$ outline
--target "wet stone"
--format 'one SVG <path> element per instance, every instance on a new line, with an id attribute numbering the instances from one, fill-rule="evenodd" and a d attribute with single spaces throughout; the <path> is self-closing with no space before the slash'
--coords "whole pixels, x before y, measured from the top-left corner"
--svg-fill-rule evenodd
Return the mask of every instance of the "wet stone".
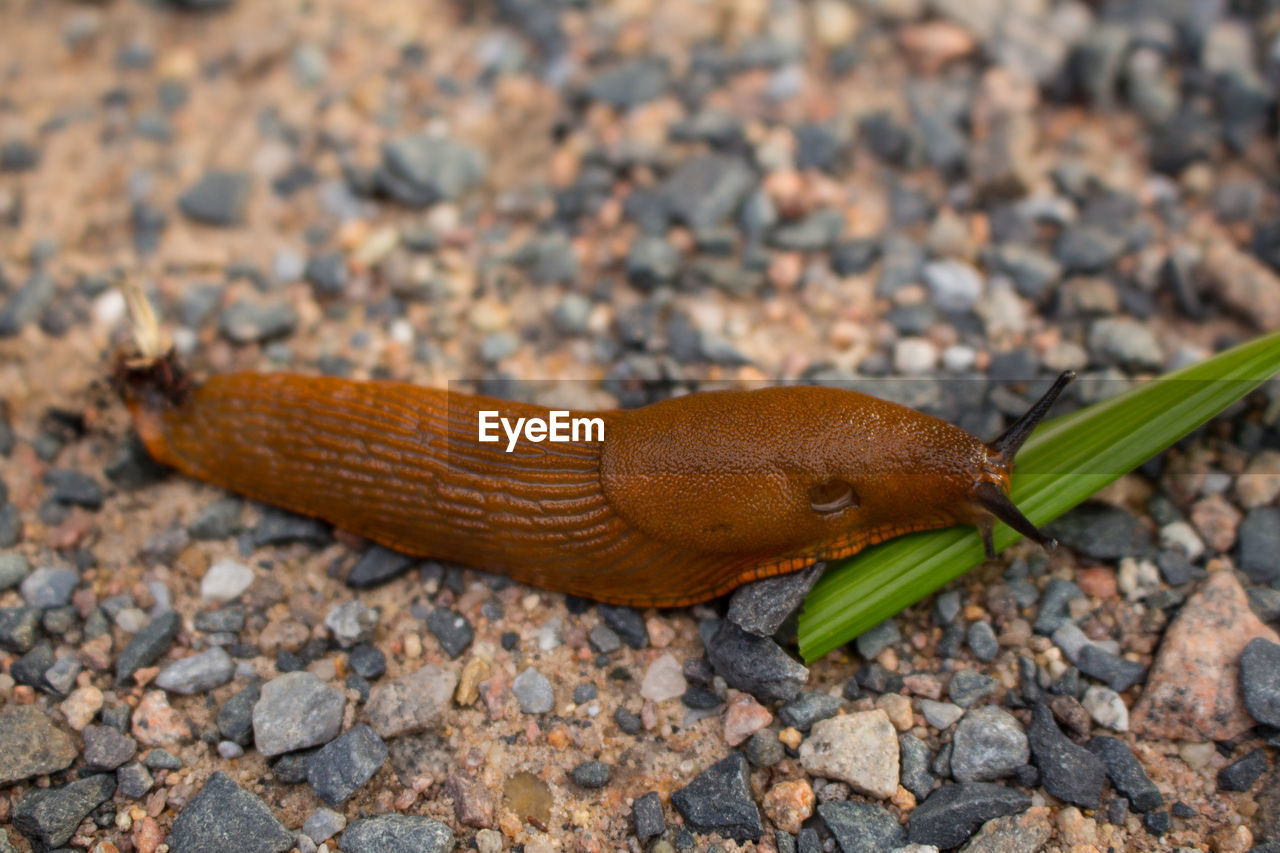
<path id="1" fill-rule="evenodd" d="M 166 652 L 176 636 L 181 626 L 181 617 L 176 611 L 168 611 L 155 618 L 132 638 L 116 659 L 116 676 L 118 681 L 127 682 L 137 670 L 152 664 Z"/>
<path id="2" fill-rule="evenodd" d="M 259 752 L 265 756 L 277 755 L 325 743 L 333 739 L 340 730 L 346 698 L 341 691 L 326 684 L 313 674 L 299 671 L 281 675 L 263 685 L 261 695 L 254 707 L 252 716 L 255 743 Z"/>
<path id="3" fill-rule="evenodd" d="M 825 569 L 825 563 L 817 563 L 807 569 L 758 581 L 739 587 L 731 597 L 727 618 L 748 633 L 762 637 L 772 636 L 787 618 L 798 608 L 809 591 Z"/>
<path id="4" fill-rule="evenodd" d="M 248 173 L 236 171 L 214 170 L 206 173 L 185 191 L 178 199 L 179 210 L 188 218 L 200 224 L 224 227 L 231 227 L 243 224 L 253 183 Z"/>
<path id="5" fill-rule="evenodd" d="M 928 844 L 945 849 L 956 847 L 963 843 L 987 821 L 1025 811 L 1031 804 L 1031 797 L 1019 790 L 988 782 L 970 782 L 951 785 L 945 785 L 934 792 L 912 811 L 908 824 L 908 837 L 913 844 Z"/>
<path id="6" fill-rule="evenodd" d="M 906 841 L 906 832 L 897 819 L 884 807 L 878 804 L 841 801 L 833 801 L 818 804 L 817 813 L 836 840 L 843 853 L 875 853 L 901 847 Z"/>
<path id="7" fill-rule="evenodd" d="M 1267 757 L 1265 748 L 1259 747 L 1219 771 L 1217 778 L 1218 789 L 1222 791 L 1235 791 L 1239 792 L 1248 791 L 1267 769 Z"/>
<path id="8" fill-rule="evenodd" d="M 346 853 L 447 853 L 454 848 L 454 837 L 452 831 L 445 825 L 433 819 L 417 815 L 392 814 L 359 819 L 348 825 L 341 838 L 339 848 Z"/>
<path id="9" fill-rule="evenodd" d="M 232 849 L 245 853 L 283 853 L 294 846 L 294 837 L 257 796 L 243 789 L 222 771 L 216 771 L 209 778 L 199 792 L 185 807 L 174 821 L 168 840 L 170 850 L 191 853 L 220 853 Z"/>
<path id="10" fill-rule="evenodd" d="M 62 786 L 32 789 L 18 803 L 13 812 L 13 825 L 39 849 L 60 848 L 68 842 L 82 821 L 98 806 L 112 797 L 116 786 L 114 776 L 110 774 L 99 774 L 86 777 Z"/>
<path id="11" fill-rule="evenodd" d="M 385 744 L 369 725 L 358 724 L 315 752 L 308 761 L 306 773 L 308 783 L 319 798 L 331 807 L 336 808 L 348 799 L 368 781 L 386 761 L 389 753 Z"/>
<path id="12" fill-rule="evenodd" d="M 684 818 L 687 827 L 700 832 L 715 832 L 739 842 L 760 840 L 763 832 L 760 815 L 751 795 L 747 762 L 740 753 L 733 753 L 700 773 L 685 787 L 671 794 L 671 802 Z"/>
<path id="13" fill-rule="evenodd" d="M 1076 744 L 1061 733 L 1048 706 L 1043 703 L 1037 703 L 1028 736 L 1035 764 L 1039 768 L 1045 790 L 1057 798 L 1086 808 L 1098 809 L 1106 778 L 1105 764 L 1096 755 Z"/>

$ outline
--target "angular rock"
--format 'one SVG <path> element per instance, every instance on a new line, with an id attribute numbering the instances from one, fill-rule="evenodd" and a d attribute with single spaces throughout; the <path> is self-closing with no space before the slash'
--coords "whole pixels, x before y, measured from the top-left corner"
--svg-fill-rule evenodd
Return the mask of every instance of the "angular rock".
<path id="1" fill-rule="evenodd" d="M 376 177 L 379 188 L 392 199 L 413 207 L 428 207 L 442 200 L 454 199 L 482 181 L 486 171 L 485 159 L 479 151 L 451 139 L 424 134 L 415 134 L 385 143 L 382 153 L 382 162 Z"/>
<path id="2" fill-rule="evenodd" d="M 1173 623 L 1166 629 L 1142 695 L 1131 716 L 1131 729 L 1142 736 L 1173 740 L 1230 740 L 1253 726 L 1242 699 L 1239 660 L 1249 642 L 1259 637 L 1273 643 L 1280 642 L 1280 637 L 1253 614 L 1243 590 L 1231 570 L 1214 571 L 1184 604 Z"/>
<path id="3" fill-rule="evenodd" d="M 240 853 L 282 853 L 294 847 L 294 836 L 274 815 L 266 804 L 254 794 L 242 788 L 222 771 L 215 771 L 175 819 L 167 841 L 172 853 L 225 853 L 231 849 Z"/>
<path id="4" fill-rule="evenodd" d="M 221 647 L 215 646 L 204 651 L 171 664 L 160 672 L 155 681 L 156 686 L 165 690 L 183 695 L 190 695 L 206 692 L 229 682 L 234 674 L 235 664 L 229 654 Z"/>
<path id="5" fill-rule="evenodd" d="M 760 815 L 751 795 L 748 765 L 741 753 L 733 753 L 700 773 L 685 787 L 672 794 L 671 801 L 684 817 L 687 828 L 702 832 L 717 832 L 736 841 L 758 841 L 763 833 Z"/>
<path id="6" fill-rule="evenodd" d="M 71 737 L 53 725 L 49 718 L 35 706 L 10 704 L 0 709 L 0 785 L 5 785 L 38 775 L 51 774 L 69 767 L 76 759 L 78 751 Z"/>
<path id="7" fill-rule="evenodd" d="M 1041 782 L 1046 791 L 1061 800 L 1095 810 L 1099 807 L 1102 790 L 1106 780 L 1105 767 L 1101 759 L 1069 739 L 1060 731 L 1048 706 L 1042 702 L 1036 705 L 1028 735 L 1031 751 L 1041 775 Z"/>
<path id="8" fill-rule="evenodd" d="M 1110 736 L 1096 736 L 1088 744 L 1088 749 L 1103 761 L 1107 775 L 1116 789 L 1128 799 L 1134 811 L 1145 813 L 1161 807 L 1163 803 L 1162 794 L 1148 776 L 1134 754 L 1124 742 Z"/>
<path id="9" fill-rule="evenodd" d="M 969 710 L 957 726 L 952 738 L 951 774 L 958 782 L 991 781 L 1010 776 L 1020 767 L 1028 762 L 1030 755 L 1027 737 L 1017 719 L 1010 713 L 994 706 L 985 706 Z"/>
<path id="10" fill-rule="evenodd" d="M 30 650 L 36 643 L 39 638 L 43 614 L 39 607 L 24 607 L 0 608 L 0 648 L 18 654 L 22 654 Z"/>
<path id="11" fill-rule="evenodd" d="M 116 785 L 114 776 L 110 774 L 100 774 L 86 777 L 62 786 L 29 790 L 13 811 L 13 825 L 39 849 L 60 848 L 68 842 L 82 821 L 98 806 L 113 796 Z"/>
<path id="12" fill-rule="evenodd" d="M 88 766 L 96 770 L 115 770 L 133 758 L 137 751 L 137 742 L 112 726 L 91 725 L 84 728 L 82 735 L 85 761 Z"/>
<path id="13" fill-rule="evenodd" d="M 1217 783 L 1219 791 L 1234 791 L 1239 792 L 1248 791 L 1267 769 L 1267 757 L 1265 748 L 1259 747 L 1219 771 L 1217 778 Z"/>
<path id="14" fill-rule="evenodd" d="M 760 637 L 771 637 L 798 607 L 825 570 L 826 564 L 819 561 L 807 569 L 757 581 L 739 587 L 731 596 L 727 618 L 748 633 Z"/>
<path id="15" fill-rule="evenodd" d="M 1002 817 L 988 821 L 977 834 L 973 836 L 965 847 L 965 853 L 1039 853 L 1045 848 L 1054 830 L 1046 807 L 1032 807 L 1022 814 Z"/>
<path id="16" fill-rule="evenodd" d="M 943 786 L 934 792 L 911 813 L 908 824 L 908 837 L 913 844 L 928 844 L 945 849 L 956 847 L 963 843 L 983 824 L 992 819 L 1023 812 L 1031 806 L 1031 797 L 1022 791 L 996 784 L 983 782 L 971 782 Z"/>
<path id="17" fill-rule="evenodd" d="M 346 699 L 342 691 L 328 685 L 309 672 L 297 671 L 279 676 L 263 685 L 260 698 L 253 708 L 253 728 L 256 747 L 263 756 L 272 756 L 326 743 L 340 732 Z"/>
<path id="18" fill-rule="evenodd" d="M 307 764 L 307 781 L 320 799 L 335 809 L 348 799 L 368 781 L 386 761 L 388 754 L 386 745 L 373 729 L 363 724 L 358 724 L 314 753 Z"/>
<path id="19" fill-rule="evenodd" d="M 436 820 L 417 815 L 391 814 L 359 819 L 348 825 L 340 840 L 339 849 L 345 853 L 447 853 L 454 848 L 454 836 L 449 828 Z"/>
<path id="20" fill-rule="evenodd" d="M 839 845 L 842 853 L 876 853 L 901 847 L 906 841 L 906 831 L 894 816 L 884 807 L 878 804 L 841 801 L 831 801 L 818 805 L 817 812 Z"/>
<path id="21" fill-rule="evenodd" d="M 808 680 L 808 669 L 793 659 L 772 639 L 753 635 L 726 619 L 721 622 L 719 628 L 707 644 L 708 658 L 715 671 L 724 678 L 729 685 L 764 700 L 791 700 L 798 694 Z"/>
<path id="22" fill-rule="evenodd" d="M 119 682 L 127 682 L 137 670 L 150 665 L 166 652 L 181 627 L 181 616 L 175 611 L 168 611 L 156 617 L 132 638 L 116 659 L 116 675 Z"/>
<path id="23" fill-rule="evenodd" d="M 900 754 L 896 731 L 885 711 L 877 709 L 837 716 L 817 722 L 798 750 L 801 763 L 811 774 L 844 781 L 859 792 L 882 799 L 892 797 L 899 783 Z"/>
<path id="24" fill-rule="evenodd" d="M 357 589 L 367 589 L 392 579 L 407 570 L 414 562 L 413 558 L 380 546 L 375 545 L 365 550 L 345 579 L 347 585 Z"/>
<path id="25" fill-rule="evenodd" d="M 448 707 L 457 683 L 457 675 L 429 664 L 409 674 L 373 687 L 365 709 L 365 715 L 373 729 L 383 738 L 387 739 L 424 730 L 434 725 Z"/>
<path id="26" fill-rule="evenodd" d="M 695 230 L 705 229 L 720 224 L 736 211 L 741 201 L 751 189 L 754 179 L 752 172 L 740 158 L 721 154 L 701 154 L 686 159 L 660 186 L 671 217 Z"/>

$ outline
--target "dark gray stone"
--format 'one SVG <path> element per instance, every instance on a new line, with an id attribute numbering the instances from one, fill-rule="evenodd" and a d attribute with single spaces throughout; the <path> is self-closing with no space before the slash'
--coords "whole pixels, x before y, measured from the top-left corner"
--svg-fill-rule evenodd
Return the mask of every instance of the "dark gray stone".
<path id="1" fill-rule="evenodd" d="M 120 767 L 116 772 L 117 788 L 117 793 L 128 799 L 140 799 L 148 793 L 154 785 L 154 779 L 151 773 L 145 765 L 137 761 L 132 761 Z"/>
<path id="2" fill-rule="evenodd" d="M 1265 747 L 1258 747 L 1218 772 L 1217 785 L 1219 790 L 1240 792 L 1248 791 L 1267 769 L 1267 756 Z"/>
<path id="3" fill-rule="evenodd" d="M 213 170 L 206 173 L 194 184 L 182 193 L 178 200 L 179 210 L 188 218 L 201 224 L 224 227 L 237 226 L 243 224 L 252 187 L 252 182 L 249 173 L 237 171 Z"/>
<path id="4" fill-rule="evenodd" d="M 1077 598 L 1083 597 L 1083 593 L 1074 582 L 1059 578 L 1052 578 L 1046 586 L 1034 624 L 1034 630 L 1038 633 L 1051 636 L 1063 623 L 1068 621 L 1068 608 L 1071 601 Z"/>
<path id="5" fill-rule="evenodd" d="M 816 691 L 805 691 L 781 707 L 778 712 L 779 718 L 784 724 L 806 732 L 818 721 L 834 716 L 840 710 L 841 700 L 828 694 Z"/>
<path id="6" fill-rule="evenodd" d="M 1102 271 L 1118 258 L 1125 251 L 1125 241 L 1123 235 L 1107 229 L 1086 224 L 1071 225 L 1061 233 L 1055 246 L 1055 256 L 1068 274 L 1078 273 L 1083 274 L 1096 273 Z"/>
<path id="7" fill-rule="evenodd" d="M 1084 555 L 1100 561 L 1114 561 L 1126 556 L 1145 556 L 1151 551 L 1151 532 L 1140 520 L 1124 509 L 1096 501 L 1088 501 L 1046 526 L 1045 534 L 1056 538 L 1063 544 Z"/>
<path id="8" fill-rule="evenodd" d="M 945 849 L 957 847 L 965 842 L 985 822 L 992 819 L 1025 811 L 1031 804 L 1031 797 L 1023 791 L 982 781 L 943 786 L 930 795 L 911 813 L 908 824 L 908 837 L 913 844 L 929 844 Z"/>
<path id="9" fill-rule="evenodd" d="M 1107 736 L 1096 736 L 1088 744 L 1088 749 L 1102 760 L 1108 777 L 1117 791 L 1127 798 L 1134 811 L 1145 813 L 1158 808 L 1163 804 L 1162 794 L 1148 776 L 1136 757 L 1125 743 L 1116 738 Z"/>
<path id="10" fill-rule="evenodd" d="M 878 804 L 842 801 L 823 802 L 817 806 L 817 813 L 835 838 L 843 853 L 877 853 L 902 846 L 906 841 L 906 832 L 899 822 L 885 807 Z"/>
<path id="11" fill-rule="evenodd" d="M 604 604 L 600 604 L 597 609 L 600 616 L 607 625 L 630 647 L 634 649 L 642 649 L 648 646 L 649 638 L 643 615 L 634 608 Z"/>
<path id="12" fill-rule="evenodd" d="M 999 651 L 999 644 L 995 632 L 987 621 L 976 621 L 971 623 L 968 630 L 967 641 L 970 649 L 978 660 L 988 662 L 993 661 Z"/>
<path id="13" fill-rule="evenodd" d="M 181 626 L 181 617 L 176 611 L 168 611 L 156 617 L 145 627 L 134 636 L 117 657 L 116 664 L 116 675 L 119 682 L 127 682 L 137 670 L 150 665 L 166 652 L 176 636 Z"/>
<path id="14" fill-rule="evenodd" d="M 101 485 L 89 474 L 74 469 L 57 468 L 46 471 L 42 481 L 50 490 L 51 499 L 65 505 L 72 505 L 94 510 L 101 509 L 104 497 Z"/>
<path id="15" fill-rule="evenodd" d="M 571 777 L 576 784 L 584 788 L 593 789 L 601 788 L 607 785 L 611 778 L 611 767 L 603 761 L 585 761 L 574 767 L 570 774 Z"/>
<path id="16" fill-rule="evenodd" d="M 85 763 L 94 770 L 114 770 L 132 759 L 137 751 L 137 741 L 110 726 L 88 725 L 82 732 Z"/>
<path id="17" fill-rule="evenodd" d="M 733 214 L 754 183 L 754 173 L 738 158 L 721 154 L 702 154 L 686 159 L 663 183 L 661 187 L 669 214 L 672 218 L 696 230 L 701 230 L 720 224 Z"/>
<path id="18" fill-rule="evenodd" d="M 57 787 L 31 789 L 22 799 L 13 811 L 13 825 L 40 850 L 60 848 L 68 842 L 82 821 L 98 806 L 112 797 L 117 786 L 112 774 L 97 774 Z"/>
<path id="19" fill-rule="evenodd" d="M 442 823 L 423 816 L 392 814 L 359 819 L 348 825 L 340 841 L 339 849 L 345 853 L 447 853 L 454 848 L 454 837 L 452 831 Z"/>
<path id="20" fill-rule="evenodd" d="M 358 724 L 315 752 L 307 763 L 307 781 L 320 799 L 330 806 L 336 808 L 348 799 L 368 781 L 386 761 L 388 754 L 387 746 L 372 728 L 364 724 Z"/>
<path id="21" fill-rule="evenodd" d="M 251 536 L 252 545 L 256 548 L 294 544 L 305 544 L 317 547 L 328 545 L 332 539 L 330 526 L 321 520 L 302 516 L 272 508 L 264 508 L 260 520 L 253 530 Z M 347 583 L 352 585 L 349 577 Z"/>
<path id="22" fill-rule="evenodd" d="M 253 737 L 253 723 L 252 718 L 253 708 L 261 694 L 260 684 L 253 683 L 240 690 L 223 704 L 216 717 L 216 725 L 219 733 L 223 739 L 236 743 L 242 746 L 248 746 Z"/>
<path id="23" fill-rule="evenodd" d="M 640 234 L 633 238 L 626 257 L 625 270 L 629 282 L 638 288 L 648 291 L 673 280 L 679 271 L 682 258 L 679 249 L 663 237 Z"/>
<path id="24" fill-rule="evenodd" d="M 43 271 L 37 269 L 17 291 L 12 293 L 0 307 L 0 338 L 15 337 L 25 326 L 39 318 L 54 301 L 59 293 L 53 278 Z"/>
<path id="25" fill-rule="evenodd" d="M 948 687 L 948 698 L 955 704 L 963 708 L 970 708 L 981 699 L 993 693 L 998 686 L 998 682 L 993 678 L 977 671 L 968 669 L 960 669 L 953 674 Z"/>
<path id="26" fill-rule="evenodd" d="M 346 577 L 346 584 L 357 589 L 366 589 L 383 583 L 399 575 L 408 569 L 414 562 L 412 558 L 381 546 L 373 545 L 364 552 Z"/>
<path id="27" fill-rule="evenodd" d="M 769 637 L 776 633 L 783 623 L 799 606 L 825 570 L 827 564 L 819 562 L 806 569 L 753 582 L 739 587 L 731 596 L 727 618 L 748 633 L 761 637 Z"/>
<path id="28" fill-rule="evenodd" d="M 693 830 L 703 832 L 717 832 L 736 841 L 758 841 L 764 833 L 759 812 L 752 798 L 746 759 L 739 753 L 733 753 L 700 773 L 685 787 L 672 794 L 671 801 L 684 817 L 686 826 Z"/>
<path id="29" fill-rule="evenodd" d="M 583 93 L 590 99 L 606 103 L 619 110 L 627 110 L 639 104 L 659 98 L 665 92 L 669 82 L 669 72 L 667 63 L 663 58 L 652 56 L 641 56 L 592 73 Z"/>
<path id="30" fill-rule="evenodd" d="M 637 837 L 642 844 L 653 838 L 662 834 L 666 829 L 666 825 L 659 793 L 655 791 L 651 791 L 638 798 L 634 801 L 632 814 L 634 830 Z"/>
<path id="31" fill-rule="evenodd" d="M 441 647 L 452 659 L 456 659 L 472 642 L 474 634 L 471 624 L 464 616 L 446 608 L 436 608 L 427 615 L 426 624 L 430 632 L 435 636 Z"/>
<path id="32" fill-rule="evenodd" d="M 1062 734 L 1047 704 L 1041 702 L 1036 704 L 1028 736 L 1034 761 L 1040 772 L 1043 786 L 1050 794 L 1066 802 L 1095 810 L 1099 808 L 1102 790 L 1106 780 L 1106 769 L 1102 760 L 1091 752 L 1073 742 Z"/>
<path id="33" fill-rule="evenodd" d="M 353 672 L 365 679 L 372 679 L 380 677 L 386 671 L 386 656 L 382 651 L 372 646 L 360 644 L 352 648 L 348 654 L 348 662 Z"/>
<path id="34" fill-rule="evenodd" d="M 441 200 L 455 199 L 484 180 L 486 165 L 481 152 L 450 139 L 422 134 L 416 134 L 385 143 L 382 153 L 382 161 L 375 178 L 378 188 L 395 201 L 414 207 L 428 207 Z"/>
<path id="35" fill-rule="evenodd" d="M 263 343 L 292 335 L 298 321 L 297 312 L 286 302 L 262 302 L 238 300 L 223 310 L 219 320 L 219 332 L 232 343 L 241 344 Z"/>
<path id="36" fill-rule="evenodd" d="M 345 258 L 341 252 L 334 251 L 315 254 L 308 258 L 304 271 L 304 277 L 318 296 L 338 296 L 342 294 L 350 280 L 350 276 Z"/>
<path id="37" fill-rule="evenodd" d="M 798 694 L 808 680 L 808 669 L 790 657 L 771 639 L 748 634 L 729 620 L 723 620 L 707 645 L 708 658 L 715 671 L 724 678 L 729 685 L 765 700 L 791 700 Z"/>
<path id="38" fill-rule="evenodd" d="M 937 784 L 937 780 L 930 771 L 930 765 L 932 758 L 928 745 L 921 739 L 909 733 L 905 733 L 899 736 L 900 754 L 900 783 L 915 795 L 918 801 L 927 797 Z"/>
<path id="39" fill-rule="evenodd" d="M 12 653 L 21 654 L 30 650 L 39 639 L 43 612 L 39 607 L 14 607 L 12 608 L 0 608 L 0 647 Z"/>
<path id="40" fill-rule="evenodd" d="M 228 538 L 238 529 L 242 503 L 238 498 L 223 498 L 213 502 L 204 508 L 190 525 L 188 531 L 192 538 L 201 541 L 214 541 Z"/>
<path id="41" fill-rule="evenodd" d="M 10 664 L 9 673 L 17 683 L 27 685 L 51 693 L 56 692 L 45 678 L 45 674 L 56 662 L 52 645 L 47 641 L 41 641 L 15 661 Z"/>
<path id="42" fill-rule="evenodd" d="M 194 619 L 194 626 L 197 630 L 210 633 L 239 633 L 244 627 L 246 617 L 244 607 L 238 604 L 225 605 L 217 610 L 203 611 L 197 613 Z"/>
<path id="43" fill-rule="evenodd" d="M 1082 673 L 1105 683 L 1116 692 L 1123 692 L 1144 679 L 1146 675 L 1146 667 L 1139 663 L 1125 659 L 1093 643 L 1089 643 L 1082 647 L 1075 663 Z"/>
<path id="44" fill-rule="evenodd" d="M 1260 723 L 1280 729 L 1280 645 L 1259 637 L 1250 641 L 1240 658 L 1240 676 L 1245 705 L 1251 716 Z"/>
<path id="45" fill-rule="evenodd" d="M 786 757 L 785 749 L 778 737 L 778 733 L 771 729 L 763 729 L 754 733 L 747 742 L 744 749 L 747 758 L 754 767 L 771 767 L 777 764 Z"/>
<path id="46" fill-rule="evenodd" d="M 1276 559 L 1280 551 L 1280 508 L 1267 506 L 1250 509 L 1238 527 L 1237 534 L 1239 568 L 1254 582 L 1280 588 L 1280 560 Z"/>
<path id="47" fill-rule="evenodd" d="M 168 840 L 172 853 L 224 853 L 228 850 L 235 850 L 239 853 L 283 853 L 294 846 L 294 835 L 274 816 L 269 807 L 253 794 L 243 789 L 222 771 L 216 771 L 208 779 L 200 791 L 186 806 L 174 821 Z"/>

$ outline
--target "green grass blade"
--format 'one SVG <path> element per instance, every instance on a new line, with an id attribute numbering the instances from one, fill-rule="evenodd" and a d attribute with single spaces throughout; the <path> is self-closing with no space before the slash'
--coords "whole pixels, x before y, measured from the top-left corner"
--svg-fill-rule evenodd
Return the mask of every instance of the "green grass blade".
<path id="1" fill-rule="evenodd" d="M 1269 334 L 1045 424 L 1038 428 L 1019 453 L 1011 495 L 1024 514 L 1037 526 L 1046 524 L 1196 429 L 1280 370 L 1280 334 Z M 984 561 L 980 537 L 972 527 L 957 527 L 904 536 L 867 550 L 831 568 L 809 595 L 799 621 L 799 650 L 806 661 L 813 661 L 958 577 Z M 1003 549 L 1021 537 L 1004 525 L 996 525 L 995 548 Z"/>

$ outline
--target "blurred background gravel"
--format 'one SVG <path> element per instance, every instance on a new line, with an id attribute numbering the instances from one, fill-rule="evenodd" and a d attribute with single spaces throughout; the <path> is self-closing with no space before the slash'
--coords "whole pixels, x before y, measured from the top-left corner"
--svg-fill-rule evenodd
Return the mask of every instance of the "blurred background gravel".
<path id="1" fill-rule="evenodd" d="M 384 849 L 652 849 L 875 850 L 912 842 L 970 849 L 1246 849 L 1280 840 L 1280 777 L 1274 767 L 1280 670 L 1280 387 L 1275 382 L 1058 525 L 1066 548 L 1051 558 L 1019 549 L 817 664 L 781 707 L 729 688 L 702 657 L 718 608 L 640 614 L 603 608 L 384 552 L 151 469 L 102 381 L 126 329 L 117 273 L 144 284 L 181 354 L 199 371 L 282 368 L 536 396 L 527 379 L 581 379 L 550 390 L 559 403 L 603 408 L 724 381 L 847 379 L 991 437 L 1059 370 L 1081 372 L 1064 406 L 1081 405 L 1280 325 L 1280 222 L 1276 149 L 1280 5 L 1264 0 L 1083 3 L 1045 0 L 619 0 L 615 2 L 7 2 L 0 5 L 0 649 L 1 816 L 11 844 L 130 851 L 215 849 L 219 823 L 247 850 Z M 823 764 L 808 741 L 881 758 L 880 772 Z M 298 708 L 331 708 L 304 726 Z"/>

